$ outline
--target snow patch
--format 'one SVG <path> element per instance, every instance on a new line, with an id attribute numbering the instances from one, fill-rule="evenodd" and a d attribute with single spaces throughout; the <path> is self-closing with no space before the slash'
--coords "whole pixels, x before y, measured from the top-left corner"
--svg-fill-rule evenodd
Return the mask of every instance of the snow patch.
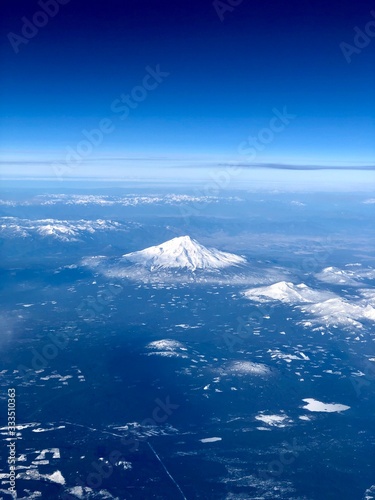
<path id="1" fill-rule="evenodd" d="M 285 415 L 272 415 L 260 414 L 256 416 L 255 415 L 255 419 L 267 424 L 270 426 L 275 427 L 285 427 L 289 420 L 287 416 Z"/>
<path id="2" fill-rule="evenodd" d="M 324 403 L 311 398 L 307 398 L 302 400 L 308 404 L 302 407 L 308 410 L 308 411 L 315 412 L 341 412 L 350 409 L 350 406 L 342 405 L 344 404 L 328 403 Z"/>
<path id="3" fill-rule="evenodd" d="M 220 441 L 223 439 L 220 437 L 212 437 L 210 438 L 206 438 L 200 439 L 200 442 L 205 443 L 210 443 Z"/>

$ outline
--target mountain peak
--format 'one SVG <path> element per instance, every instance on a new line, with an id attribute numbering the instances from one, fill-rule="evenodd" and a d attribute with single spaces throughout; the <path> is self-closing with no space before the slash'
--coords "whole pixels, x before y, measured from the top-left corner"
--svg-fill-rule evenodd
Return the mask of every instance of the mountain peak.
<path id="1" fill-rule="evenodd" d="M 262 302 L 276 300 L 283 302 L 296 304 L 309 303 L 313 303 L 332 298 L 334 295 L 330 292 L 313 289 L 304 284 L 305 283 L 295 284 L 291 282 L 281 281 L 268 286 L 257 287 L 247 290 L 244 294 L 248 299 Z"/>
<path id="2" fill-rule="evenodd" d="M 197 269 L 219 269 L 231 266 L 235 266 L 247 262 L 244 258 L 234 254 L 220 251 L 214 248 L 208 249 L 186 234 L 185 236 L 176 237 L 159 245 L 150 247 L 140 251 L 123 255 L 123 258 L 131 262 L 150 268 L 151 270 L 162 269 L 187 269 L 193 271 Z"/>
<path id="3" fill-rule="evenodd" d="M 194 243 L 199 245 L 199 243 L 187 235 L 183 235 L 185 236 L 176 237 L 169 240 L 158 246 L 161 246 L 166 245 L 171 246 L 182 246 L 187 247 L 194 246 Z"/>

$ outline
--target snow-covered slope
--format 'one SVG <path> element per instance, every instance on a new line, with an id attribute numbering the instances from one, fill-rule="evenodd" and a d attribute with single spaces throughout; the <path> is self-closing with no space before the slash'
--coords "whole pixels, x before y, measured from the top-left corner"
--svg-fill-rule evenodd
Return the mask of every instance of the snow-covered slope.
<path id="1" fill-rule="evenodd" d="M 62 242 L 73 242 L 80 241 L 86 236 L 99 232 L 101 233 L 126 230 L 127 226 L 116 221 L 99 219 L 95 220 L 72 220 L 50 219 L 42 219 L 38 220 L 30 219 L 22 219 L 14 217 L 0 217 L 0 236 L 3 238 L 27 238 L 38 237 L 55 239 Z"/>
<path id="2" fill-rule="evenodd" d="M 355 326 L 361 328 L 361 321 L 375 321 L 375 309 L 364 301 L 359 301 L 352 303 L 338 297 L 314 304 L 311 304 L 301 307 L 301 311 L 311 313 L 317 318 L 319 318 L 320 322 L 329 326 L 332 325 L 340 325 Z"/>
<path id="3" fill-rule="evenodd" d="M 276 300 L 291 304 L 314 303 L 334 297 L 334 295 L 329 292 L 315 290 L 302 283 L 297 285 L 290 282 L 282 281 L 269 286 L 253 288 L 246 291 L 244 294 L 248 299 L 260 302 L 267 302 Z"/>
<path id="4" fill-rule="evenodd" d="M 250 300 L 263 303 L 268 302 L 279 301 L 295 307 L 304 313 L 309 315 L 309 324 L 319 325 L 353 327 L 362 328 L 362 322 L 375 321 L 375 310 L 371 303 L 371 294 L 368 290 L 364 290 L 362 296 L 344 298 L 326 290 L 319 290 L 313 289 L 302 283 L 297 285 L 289 282 L 282 281 L 269 286 L 255 287 L 244 292 L 244 296 Z"/>
<path id="5" fill-rule="evenodd" d="M 231 253 L 223 252 L 213 248 L 208 249 L 200 244 L 195 240 L 187 236 L 183 236 L 174 238 L 159 245 L 150 247 L 143 250 L 123 255 L 123 259 L 128 261 L 145 267 L 151 270 L 166 269 L 185 269 L 193 271 L 197 269 L 202 269 L 209 270 L 226 268 L 232 266 L 236 266 L 246 263 L 246 259 L 240 256 Z"/>
<path id="6" fill-rule="evenodd" d="M 320 273 L 316 274 L 316 277 L 321 281 L 328 283 L 342 285 L 347 285 L 354 286 L 358 284 L 356 279 L 358 276 L 358 269 L 357 274 L 352 270 L 346 270 L 340 269 L 336 267 L 328 267 L 323 269 Z"/>
<path id="7" fill-rule="evenodd" d="M 342 269 L 335 267 L 328 267 L 324 269 L 319 273 L 315 275 L 319 280 L 327 283 L 340 285 L 351 286 L 356 286 L 360 285 L 362 280 L 371 280 L 375 279 L 375 269 L 369 267 L 365 268 L 360 265 L 352 264 L 346 266 L 346 269 Z"/>

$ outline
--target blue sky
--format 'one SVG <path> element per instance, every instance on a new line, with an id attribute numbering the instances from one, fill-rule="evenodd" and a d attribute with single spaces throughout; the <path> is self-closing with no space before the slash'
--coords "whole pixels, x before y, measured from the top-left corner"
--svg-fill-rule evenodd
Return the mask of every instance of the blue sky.
<path id="1" fill-rule="evenodd" d="M 354 45 L 355 27 L 362 29 L 374 18 L 369 11 L 375 6 L 366 0 L 357 5 L 351 1 L 329 2 L 304 0 L 285 2 L 244 1 L 219 16 L 220 4 L 210 1 L 148 1 L 144 0 L 95 2 L 83 0 L 63 0 L 67 5 L 59 5 L 59 12 L 25 43 L 18 43 L 25 17 L 31 21 L 42 7 L 35 1 L 6 0 L 2 22 L 1 57 L 7 70 L 0 83 L 1 110 L 0 133 L 3 176 L 48 176 L 54 162 L 64 163 L 69 152 L 79 150 L 90 132 L 106 120 L 106 129 L 78 165 L 82 177 L 101 170 L 103 178 L 109 163 L 117 169 L 116 175 L 128 175 L 132 159 L 137 158 L 137 168 L 160 168 L 164 161 L 178 168 L 186 162 L 198 166 L 227 162 L 245 162 L 250 166 L 260 164 L 314 165 L 356 167 L 375 165 L 374 125 L 375 121 L 375 36 L 371 36 L 360 50 Z M 342 51 L 343 41 L 355 47 L 349 64 Z M 287 123 L 271 120 L 284 112 L 293 117 Z M 142 85 L 149 70 L 163 76 L 147 80 L 148 89 Z M 118 103 L 129 93 L 129 106 Z M 78 174 L 75 168 L 70 170 L 73 176 Z"/>

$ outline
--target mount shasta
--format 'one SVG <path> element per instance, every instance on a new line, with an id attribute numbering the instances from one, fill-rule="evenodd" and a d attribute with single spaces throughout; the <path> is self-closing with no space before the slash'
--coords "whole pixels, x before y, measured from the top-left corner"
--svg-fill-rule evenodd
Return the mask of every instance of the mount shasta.
<path id="1" fill-rule="evenodd" d="M 122 278 L 146 282 L 169 282 L 177 280 L 182 283 L 186 281 L 203 282 L 211 281 L 228 282 L 267 283 L 273 282 L 271 277 L 266 278 L 263 271 L 251 269 L 246 257 L 212 248 L 207 248 L 189 236 L 177 237 L 155 246 L 148 247 L 142 250 L 124 254 L 120 257 L 111 258 L 102 256 L 90 257 L 83 260 L 83 264 L 111 278 Z"/>
<path id="2" fill-rule="evenodd" d="M 184 236 L 174 238 L 159 245 L 150 247 L 140 251 L 130 253 L 123 255 L 123 259 L 133 263 L 141 265 L 151 270 L 166 269 L 185 269 L 193 271 L 197 269 L 220 269 L 232 266 L 237 266 L 246 263 L 246 258 L 234 254 L 220 251 L 214 248 L 207 248 L 188 236 Z"/>

